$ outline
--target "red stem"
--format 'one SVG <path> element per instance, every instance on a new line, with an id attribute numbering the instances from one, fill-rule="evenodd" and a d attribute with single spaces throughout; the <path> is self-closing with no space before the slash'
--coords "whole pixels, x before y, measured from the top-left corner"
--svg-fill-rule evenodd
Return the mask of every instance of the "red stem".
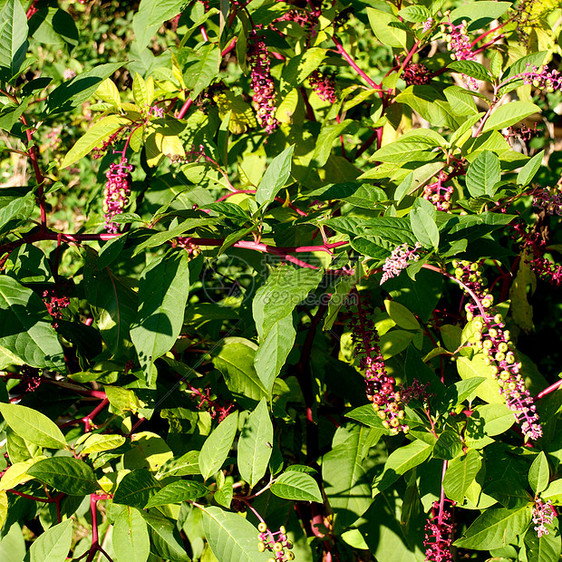
<path id="1" fill-rule="evenodd" d="M 352 58 L 347 52 L 344 48 L 342 44 L 337 40 L 335 36 L 332 36 L 332 39 L 336 46 L 337 51 L 359 75 L 362 79 L 374 89 L 380 91 L 382 96 L 382 86 L 373 81 L 355 62 Z"/>
<path id="2" fill-rule="evenodd" d="M 183 105 L 178 113 L 176 117 L 179 119 L 185 118 L 184 117 L 190 107 L 193 103 L 193 101 L 190 97 Z"/>
<path id="3" fill-rule="evenodd" d="M 559 389 L 562 385 L 562 379 L 551 385 L 539 393 L 537 395 L 535 399 L 536 400 L 540 399 L 549 394 Z"/>

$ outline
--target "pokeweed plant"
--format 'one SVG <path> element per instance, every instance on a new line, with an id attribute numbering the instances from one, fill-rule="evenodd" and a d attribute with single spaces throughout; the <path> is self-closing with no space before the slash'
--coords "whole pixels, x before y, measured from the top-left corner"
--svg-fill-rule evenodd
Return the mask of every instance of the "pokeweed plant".
<path id="1" fill-rule="evenodd" d="M 559 350 L 562 191 L 558 112 L 562 102 L 560 7 L 556 1 L 287 1 L 144 0 L 128 3 L 105 0 L 0 1 L 0 117 L 3 181 L 0 197 L 0 556 L 4 560 L 220 561 L 479 560 L 555 561 L 562 551 L 557 513 L 562 503 Z"/>

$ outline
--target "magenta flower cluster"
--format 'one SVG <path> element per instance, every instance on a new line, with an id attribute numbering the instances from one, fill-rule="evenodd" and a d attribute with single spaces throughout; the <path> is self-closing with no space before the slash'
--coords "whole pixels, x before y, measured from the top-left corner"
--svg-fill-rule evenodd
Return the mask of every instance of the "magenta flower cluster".
<path id="1" fill-rule="evenodd" d="M 383 275 L 380 282 L 381 285 L 389 279 L 397 276 L 405 269 L 406 269 L 411 261 L 418 261 L 419 257 L 416 253 L 421 246 L 418 242 L 411 250 L 406 243 L 395 248 L 390 255 L 385 261 L 382 268 L 383 270 Z"/>
<path id="2" fill-rule="evenodd" d="M 248 62 L 251 69 L 251 85 L 253 92 L 253 101 L 257 116 L 258 121 L 267 133 L 272 133 L 278 126 L 278 122 L 275 116 L 276 112 L 276 96 L 274 83 L 271 76 L 270 69 L 270 63 L 267 46 L 258 36 L 254 29 L 250 35 L 251 44 L 248 58 Z"/>
<path id="3" fill-rule="evenodd" d="M 544 501 L 540 499 L 537 499 L 533 508 L 533 512 L 532 517 L 534 525 L 534 530 L 536 531 L 539 538 L 550 533 L 546 526 L 552 524 L 556 515 L 552 502 L 550 500 Z"/>
<path id="4" fill-rule="evenodd" d="M 494 371 L 494 376 L 498 383 L 501 395 L 505 398 L 507 405 L 512 412 L 524 435 L 530 439 L 536 440 L 542 436 L 542 429 L 533 399 L 528 390 L 520 373 L 521 363 L 517 361 L 514 352 L 514 346 L 501 314 L 495 312 L 492 306 L 494 297 L 483 286 L 482 278 L 479 265 L 466 261 L 455 261 L 453 263 L 455 270 L 455 277 L 471 290 L 478 300 L 478 303 L 468 303 L 465 307 L 468 322 L 474 319 L 477 331 L 475 335 L 479 346 L 486 356 L 487 361 Z"/>
<path id="5" fill-rule="evenodd" d="M 262 521 L 258 526 L 258 530 L 260 531 L 259 537 L 258 550 L 261 552 L 269 551 L 273 554 L 273 558 L 269 559 L 268 562 L 287 562 L 295 559 L 295 555 L 292 551 L 293 545 L 287 536 L 285 527 L 281 526 L 279 530 L 275 532 L 270 531 L 265 522 Z"/>
<path id="6" fill-rule="evenodd" d="M 442 27 L 445 36 L 445 40 L 449 47 L 451 59 L 459 61 L 474 61 L 476 56 L 472 49 L 471 42 L 467 30 L 467 22 L 463 20 L 458 26 L 451 23 L 446 24 Z M 474 91 L 478 90 L 480 85 L 478 81 L 472 77 L 467 76 L 463 74 L 463 78 L 468 88 Z"/>
<path id="7" fill-rule="evenodd" d="M 438 180 L 435 182 L 425 186 L 423 192 L 423 197 L 428 200 L 440 211 L 448 211 L 450 207 L 451 197 L 454 190 L 452 185 L 447 186 L 443 185 L 448 179 L 447 172 L 441 171 L 438 176 Z"/>
<path id="8" fill-rule="evenodd" d="M 318 96 L 323 100 L 331 103 L 335 103 L 337 99 L 335 88 L 335 82 L 333 77 L 316 70 L 309 76 L 309 83 Z"/>
<path id="9" fill-rule="evenodd" d="M 401 431 L 407 433 L 410 429 L 404 422 L 405 413 L 400 392 L 395 388 L 396 380 L 387 373 L 384 361 L 379 344 L 379 336 L 373 321 L 367 314 L 361 303 L 361 299 L 358 294 L 358 301 L 357 314 L 352 315 L 350 321 L 355 349 L 355 355 L 360 357 L 359 365 L 361 370 L 365 372 L 366 394 L 373 407 L 385 428 L 390 430 L 393 435 Z"/>
<path id="10" fill-rule="evenodd" d="M 444 498 L 443 500 L 434 502 L 428 519 L 425 526 L 425 533 L 424 546 L 426 549 L 426 562 L 446 562 L 453 561 L 453 557 L 451 551 L 453 533 L 452 510 L 454 503 Z"/>
<path id="11" fill-rule="evenodd" d="M 105 227 L 107 232 L 114 233 L 118 232 L 118 225 L 112 221 L 116 215 L 121 214 L 128 203 L 131 190 L 131 173 L 133 166 L 128 163 L 126 158 L 122 157 L 119 164 L 111 164 L 109 169 L 106 174 L 107 181 L 105 185 L 104 196 L 103 210 L 105 217 Z"/>
<path id="12" fill-rule="evenodd" d="M 70 302 L 67 296 L 58 297 L 55 290 L 46 290 L 41 294 L 49 315 L 54 319 L 53 327 L 57 328 L 58 324 L 57 320 L 63 319 L 63 315 L 62 310 L 69 307 Z"/>

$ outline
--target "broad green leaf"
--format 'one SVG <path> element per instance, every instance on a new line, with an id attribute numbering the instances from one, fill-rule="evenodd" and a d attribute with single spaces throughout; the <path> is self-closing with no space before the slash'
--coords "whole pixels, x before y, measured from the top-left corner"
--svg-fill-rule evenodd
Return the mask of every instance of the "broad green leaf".
<path id="1" fill-rule="evenodd" d="M 110 104 L 114 109 L 121 110 L 121 101 L 119 91 L 116 85 L 111 79 L 107 78 L 98 87 L 95 93 L 96 97 Z"/>
<path id="2" fill-rule="evenodd" d="M 78 161 L 89 153 L 96 147 L 101 147 L 107 138 L 126 125 L 130 124 L 130 120 L 124 117 L 116 115 L 111 115 L 103 117 L 92 126 L 87 131 L 74 145 L 66 155 L 60 165 L 60 169 L 68 167 Z"/>
<path id="3" fill-rule="evenodd" d="M 7 519 L 9 505 L 7 493 L 5 490 L 0 490 L 0 528 L 4 528 L 3 527 Z"/>
<path id="4" fill-rule="evenodd" d="M 334 142 L 353 122 L 353 120 L 345 120 L 339 123 L 328 125 L 324 125 L 321 130 L 317 140 L 316 145 L 312 159 L 317 167 L 323 167 L 326 163 L 331 153 L 332 147 Z"/>
<path id="5" fill-rule="evenodd" d="M 454 545 L 458 547 L 477 550 L 489 550 L 506 546 L 516 539 L 525 529 L 529 524 L 531 520 L 532 509 L 530 505 L 524 505 L 514 509 L 500 508 L 487 510 L 475 520 L 465 533 L 464 537 L 455 541 Z"/>
<path id="6" fill-rule="evenodd" d="M 524 187 L 528 185 L 532 180 L 538 171 L 542 163 L 544 155 L 544 149 L 531 158 L 523 167 L 519 172 L 517 176 L 517 184 L 518 184 Z"/>
<path id="7" fill-rule="evenodd" d="M 294 151 L 294 145 L 291 145 L 273 159 L 267 168 L 256 190 L 256 201 L 260 206 L 267 205 L 272 202 L 277 194 L 285 185 L 289 179 L 291 171 L 293 153 Z"/>
<path id="8" fill-rule="evenodd" d="M 289 58 L 287 64 L 283 69 L 282 73 L 282 77 L 290 86 L 295 87 L 299 86 L 312 72 L 318 68 L 327 55 L 327 50 L 317 47 L 313 47 L 305 50 L 300 54 Z"/>
<path id="9" fill-rule="evenodd" d="M 257 540 L 259 533 L 255 527 L 241 515 L 225 511 L 217 507 L 211 507 L 203 509 L 203 526 L 205 537 L 217 560 L 228 562 L 267 562 L 269 554 L 259 552 L 257 548 Z"/>
<path id="10" fill-rule="evenodd" d="M 147 469 L 138 469 L 127 473 L 120 482 L 115 492 L 113 499 L 114 503 L 126 505 L 140 509 L 143 509 L 151 497 L 163 487 L 152 475 Z"/>
<path id="11" fill-rule="evenodd" d="M 387 312 L 391 319 L 400 327 L 409 330 L 420 330 L 420 325 L 415 317 L 406 307 L 395 301 L 388 299 L 383 302 Z"/>
<path id="12" fill-rule="evenodd" d="M 165 440 L 156 433 L 148 431 L 142 431 L 131 434 L 131 449 L 126 452 L 123 457 L 123 464 L 124 468 L 136 469 L 141 468 L 146 468 L 154 474 L 167 461 L 173 458 L 173 452 L 167 444 Z"/>
<path id="13" fill-rule="evenodd" d="M 138 72 L 135 72 L 133 80 L 132 89 L 134 100 L 136 105 L 143 109 L 148 107 L 151 102 L 148 97 L 148 93 L 146 81 L 143 78 Z"/>
<path id="14" fill-rule="evenodd" d="M 0 541 L 0 559 L 12 562 L 24 562 L 24 558 L 26 554 L 26 545 L 20 524 L 16 522 L 7 530 Z"/>
<path id="15" fill-rule="evenodd" d="M 22 405 L 0 403 L 0 412 L 9 427 L 17 434 L 25 440 L 40 446 L 55 449 L 62 449 L 66 447 L 66 440 L 63 434 L 59 428 L 53 421 L 43 414 L 35 410 Z"/>
<path id="16" fill-rule="evenodd" d="M 221 468 L 231 449 L 235 438 L 238 426 L 238 412 L 234 412 L 224 419 L 213 431 L 206 440 L 201 449 L 199 457 L 199 466 L 204 479 L 206 480 Z"/>
<path id="17" fill-rule="evenodd" d="M 127 562 L 131 561 L 140 562 L 146 562 L 150 554 L 150 541 L 146 523 L 144 519 L 137 509 L 126 505 L 121 511 L 115 521 L 112 534 L 112 543 L 117 562 Z"/>
<path id="18" fill-rule="evenodd" d="M 69 495 L 83 496 L 95 492 L 99 487 L 94 474 L 92 468 L 83 461 L 72 457 L 54 457 L 39 461 L 32 466 L 27 472 L 27 474 L 56 489 Z"/>
<path id="19" fill-rule="evenodd" d="M 466 175 L 466 185 L 469 192 L 473 197 L 484 195 L 494 196 L 495 192 L 494 186 L 501 180 L 501 171 L 499 158 L 490 151 L 484 151 L 472 162 L 468 168 Z"/>
<path id="20" fill-rule="evenodd" d="M 168 519 L 156 514 L 153 509 L 153 512 L 149 513 L 140 510 L 141 517 L 147 522 L 151 545 L 151 552 L 159 557 L 172 562 L 190 562 L 190 558 L 186 553 L 181 537 L 177 529 L 175 524 Z"/>
<path id="21" fill-rule="evenodd" d="M 476 477 L 481 467 L 482 463 L 480 456 L 476 450 L 470 449 L 465 456 L 456 458 L 449 462 L 443 481 L 443 487 L 448 498 L 462 505 L 467 490 Z"/>
<path id="22" fill-rule="evenodd" d="M 387 144 L 372 154 L 370 161 L 382 162 L 399 163 L 410 161 L 424 162 L 433 160 L 437 157 L 437 153 L 432 151 L 434 145 L 429 143 L 403 140 Z"/>
<path id="23" fill-rule="evenodd" d="M 32 477 L 28 475 L 27 471 L 34 464 L 46 458 L 44 456 L 40 456 L 21 462 L 17 462 L 8 467 L 0 479 L 0 490 L 5 491 L 13 488 L 18 485 L 26 482 L 32 479 Z"/>
<path id="24" fill-rule="evenodd" d="M 156 475 L 158 479 L 170 476 L 184 476 L 200 474 L 200 471 L 198 463 L 199 451 L 189 451 L 180 457 L 178 458 L 172 458 L 167 461 L 161 466 Z"/>
<path id="25" fill-rule="evenodd" d="M 264 340 L 260 345 L 256 353 L 254 362 L 255 370 L 264 387 L 271 393 L 274 382 L 276 378 L 279 374 L 294 344 L 296 333 L 293 323 L 293 316 L 291 312 L 289 315 L 276 322 L 271 328 Z"/>
<path id="26" fill-rule="evenodd" d="M 188 3 L 184 0 L 141 0 L 138 10 L 133 19 L 133 29 L 139 50 L 145 47 L 164 22 L 171 19 L 182 11 L 183 7 Z"/>
<path id="27" fill-rule="evenodd" d="M 396 102 L 405 104 L 418 113 L 423 118 L 436 127 L 447 127 L 453 129 L 457 129 L 457 123 L 453 115 L 451 107 L 442 94 L 430 85 L 412 85 L 407 87 L 404 91 L 397 95 L 395 99 Z"/>
<path id="28" fill-rule="evenodd" d="M 33 193 L 29 193 L 25 196 L 16 198 L 4 206 L 0 208 L 0 231 L 6 230 L 13 226 L 14 221 L 26 220 L 34 210 L 36 203 L 35 196 Z"/>
<path id="29" fill-rule="evenodd" d="M 549 534 L 544 534 L 539 538 L 532 525 L 525 535 L 524 541 L 527 559 L 530 562 L 548 562 L 559 561 L 562 548 L 558 519 L 556 517 L 552 525 L 546 525 Z"/>
<path id="30" fill-rule="evenodd" d="M 28 45 L 27 37 L 28 29 L 26 13 L 23 8 L 20 0 L 6 0 L 0 12 L 0 79 L 7 81 L 14 77 L 18 72 L 25 59 Z"/>
<path id="31" fill-rule="evenodd" d="M 435 208 L 428 200 L 421 198 L 417 198 L 409 216 L 412 230 L 417 240 L 425 247 L 432 247 L 437 250 L 439 243 L 439 230 L 435 221 Z"/>
<path id="32" fill-rule="evenodd" d="M 483 383 L 479 385 L 475 392 L 478 397 L 489 403 L 498 404 L 505 403 L 505 400 L 500 393 L 500 389 L 498 384 L 494 377 L 494 372 L 491 366 L 487 363 L 484 355 L 480 353 L 476 353 L 471 359 L 462 356 L 457 358 L 457 368 L 459 375 L 462 379 L 468 379 L 474 377 L 485 377 L 486 379 Z"/>
<path id="33" fill-rule="evenodd" d="M 83 447 L 80 454 L 93 454 L 118 448 L 125 443 L 126 439 L 123 435 L 98 434 L 90 434 L 87 440 L 83 443 Z"/>
<path id="34" fill-rule="evenodd" d="M 309 293 L 317 287 L 322 277 L 322 271 L 299 268 L 294 268 L 290 266 L 281 265 L 271 272 L 267 280 L 256 292 L 252 305 L 254 318 L 258 335 L 260 339 L 266 338 L 268 333 L 276 323 L 289 315 L 299 303 L 305 299 Z"/>
<path id="35" fill-rule="evenodd" d="M 258 482 L 265 475 L 272 452 L 273 432 L 273 427 L 268 410 L 267 401 L 263 397 L 252 413 L 248 416 L 242 429 L 237 448 L 238 469 L 242 478 L 250 485 L 250 489 L 254 487 Z"/>
<path id="36" fill-rule="evenodd" d="M 476 407 L 467 421 L 465 436 L 467 443 L 474 447 L 481 443 L 481 438 L 491 437 L 502 434 L 510 428 L 515 421 L 513 413 L 505 404 L 485 404 Z"/>
<path id="37" fill-rule="evenodd" d="M 157 507 L 175 503 L 179 503 L 190 500 L 195 500 L 207 494 L 209 491 L 207 487 L 195 481 L 181 480 L 176 480 L 166 485 L 154 495 L 150 499 L 146 505 L 146 508 Z"/>
<path id="38" fill-rule="evenodd" d="M 318 485 L 312 476 L 307 473 L 288 470 L 276 478 L 271 488 L 272 493 L 281 498 L 296 501 L 314 501 L 322 503 L 322 497 Z"/>
<path id="39" fill-rule="evenodd" d="M 545 453 L 542 450 L 535 458 L 529 470 L 528 477 L 529 483 L 533 491 L 536 495 L 544 491 L 548 486 L 550 475 L 550 471 L 548 461 Z"/>
<path id="40" fill-rule="evenodd" d="M 462 60 L 458 61 L 454 61 L 448 65 L 448 68 L 483 81 L 489 82 L 493 79 L 491 75 L 485 66 L 475 61 Z"/>
<path id="41" fill-rule="evenodd" d="M 459 24 L 463 20 L 469 21 L 469 29 L 478 29 L 503 15 L 506 11 L 512 7 L 511 2 L 499 2 L 488 0 L 482 0 L 472 3 L 465 3 L 451 12 L 450 17 L 450 21 L 455 24 Z"/>
<path id="42" fill-rule="evenodd" d="M 450 86 L 443 91 L 455 115 L 460 116 L 470 116 L 478 114 L 478 109 L 470 93 L 457 86 Z"/>
<path id="43" fill-rule="evenodd" d="M 432 447 L 427 443 L 420 440 L 416 440 L 406 445 L 401 447 L 392 452 L 385 464 L 383 472 L 373 481 L 373 495 L 382 492 L 395 482 L 402 475 L 409 470 L 417 466 L 423 462 L 430 456 Z"/>
<path id="44" fill-rule="evenodd" d="M 408 49 L 411 42 L 411 40 L 406 31 L 390 25 L 392 23 L 400 23 L 400 20 L 393 14 L 380 10 L 368 7 L 367 11 L 369 22 L 374 33 L 378 40 L 384 45 L 400 49 Z"/>
<path id="45" fill-rule="evenodd" d="M 68 519 L 49 528 L 36 539 L 32 544 L 29 551 L 30 558 L 30 562 L 66 562 L 71 547 L 73 531 L 73 519 Z"/>
<path id="46" fill-rule="evenodd" d="M 444 430 L 439 436 L 433 450 L 433 457 L 441 459 L 449 460 L 453 459 L 462 453 L 463 443 L 459 434 L 452 430 Z"/>
<path id="47" fill-rule="evenodd" d="M 409 22 L 418 23 L 426 21 L 431 16 L 431 12 L 423 5 L 411 5 L 401 9 L 398 13 L 398 16 L 404 20 Z"/>
<path id="48" fill-rule="evenodd" d="M 515 124 L 535 113 L 540 113 L 540 108 L 536 105 L 532 103 L 523 101 L 513 101 L 497 108 L 490 116 L 486 122 L 482 130 L 482 133 L 493 130 L 498 130 Z"/>
<path id="49" fill-rule="evenodd" d="M 65 366 L 62 347 L 55 331 L 51 325 L 51 319 L 41 299 L 36 293 L 20 284 L 14 279 L 6 275 L 0 275 L 0 346 L 7 349 L 32 367 L 64 370 Z"/>
<path id="50" fill-rule="evenodd" d="M 148 266 L 142 274 L 139 285 L 139 307 L 136 324 L 131 330 L 131 338 L 135 347 L 141 365 L 146 374 L 155 360 L 170 350 L 179 335 L 183 323 L 184 313 L 189 292 L 189 255 L 185 252 L 168 255 Z"/>
<path id="51" fill-rule="evenodd" d="M 213 352 L 213 364 L 224 376 L 226 384 L 230 391 L 241 400 L 259 401 L 263 397 L 269 397 L 270 393 L 258 376 L 254 366 L 257 346 L 249 340 L 237 337 L 226 337 Z"/>
<path id="52" fill-rule="evenodd" d="M 186 86 L 191 89 L 190 97 L 194 99 L 206 88 L 209 86 L 218 73 L 221 60 L 221 52 L 218 45 L 210 44 L 206 44 L 198 53 L 198 59 L 195 65 L 189 66 L 185 75 Z"/>

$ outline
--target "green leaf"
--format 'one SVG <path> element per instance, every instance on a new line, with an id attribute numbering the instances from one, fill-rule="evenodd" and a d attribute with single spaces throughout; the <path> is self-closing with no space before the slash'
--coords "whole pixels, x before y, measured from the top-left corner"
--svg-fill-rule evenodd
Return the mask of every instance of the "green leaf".
<path id="1" fill-rule="evenodd" d="M 150 541 L 146 522 L 138 510 L 127 505 L 119 514 L 115 521 L 112 534 L 112 543 L 117 562 L 146 562 L 150 554 Z"/>
<path id="2" fill-rule="evenodd" d="M 51 325 L 51 318 L 48 314 L 44 304 L 37 294 L 19 283 L 11 277 L 4 275 L 0 275 L 0 347 L 5 348 L 32 367 L 65 370 L 65 366 L 62 347 L 55 331 Z"/>
<path id="3" fill-rule="evenodd" d="M 110 450 L 115 449 L 121 446 L 126 442 L 126 438 L 121 435 L 99 434 L 92 434 L 92 432 L 84 443 L 81 451 L 81 455 L 97 453 Z"/>
<path id="4" fill-rule="evenodd" d="M 151 552 L 158 557 L 175 562 L 190 562 L 190 557 L 186 554 L 180 534 L 174 523 L 167 519 L 154 513 L 149 513 L 141 511 L 141 515 L 147 523 L 151 544 Z"/>
<path id="5" fill-rule="evenodd" d="M 199 465 L 203 478 L 206 480 L 221 468 L 229 453 L 234 441 L 238 427 L 238 412 L 234 412 L 227 417 L 216 427 L 205 441 L 201 449 L 199 457 Z"/>
<path id="6" fill-rule="evenodd" d="M 431 455 L 432 446 L 420 440 L 416 440 L 406 445 L 399 448 L 392 452 L 386 461 L 383 472 L 373 481 L 373 495 L 382 492 L 395 482 L 402 475 L 409 470 L 417 466 L 423 462 Z"/>
<path id="7" fill-rule="evenodd" d="M 19 0 L 6 0 L 0 12 L 0 79 L 8 81 L 17 74 L 25 59 L 28 46 L 27 36 L 28 34 L 28 27 L 26 14 Z"/>
<path id="8" fill-rule="evenodd" d="M 545 490 L 549 484 L 550 472 L 548 461 L 545 453 L 542 450 L 535 458 L 529 470 L 528 478 L 530 486 L 535 494 L 536 495 Z"/>
<path id="9" fill-rule="evenodd" d="M 162 488 L 161 484 L 156 480 L 148 470 L 144 469 L 138 469 L 127 473 L 120 482 L 115 492 L 113 499 L 114 503 L 126 505 L 140 509 L 143 509 L 151 497 Z"/>
<path id="10" fill-rule="evenodd" d="M 66 440 L 63 434 L 57 425 L 45 415 L 28 407 L 21 405 L 0 403 L 0 412 L 9 427 L 20 437 L 30 442 L 40 446 L 55 449 L 63 449 L 66 445 Z"/>
<path id="11" fill-rule="evenodd" d="M 224 376 L 226 384 L 230 391 L 243 401 L 247 400 L 258 401 L 263 397 L 269 397 L 270 393 L 258 376 L 254 366 L 257 347 L 254 343 L 246 339 L 237 337 L 228 337 L 223 339 L 220 345 L 213 350 L 213 364 Z"/>
<path id="12" fill-rule="evenodd" d="M 478 109 L 470 93 L 457 86 L 450 86 L 443 91 L 450 105 L 452 110 L 456 116 L 472 116 L 478 114 Z"/>
<path id="13" fill-rule="evenodd" d="M 476 450 L 471 449 L 464 456 L 451 460 L 448 465 L 443 482 L 443 487 L 448 498 L 462 505 L 467 490 L 475 479 L 482 465 L 481 457 Z"/>
<path id="14" fill-rule="evenodd" d="M 470 22 L 469 29 L 478 29 L 503 15 L 512 6 L 511 2 L 498 2 L 490 0 L 481 0 L 474 3 L 467 3 L 462 5 L 451 12 L 450 17 L 450 21 L 454 24 L 458 24 L 463 20 Z"/>
<path id="15" fill-rule="evenodd" d="M 133 29 L 139 49 L 144 48 L 163 23 L 171 19 L 182 11 L 183 7 L 188 3 L 184 0 L 141 0 L 138 11 L 133 18 Z"/>
<path id="16" fill-rule="evenodd" d="M 278 321 L 272 326 L 264 340 L 260 345 L 255 356 L 254 364 L 256 372 L 260 380 L 269 393 L 271 393 L 275 379 L 279 374 L 294 344 L 296 333 L 293 323 L 293 318 L 292 313 Z"/>
<path id="17" fill-rule="evenodd" d="M 183 476 L 200 474 L 200 471 L 198 463 L 199 451 L 193 450 L 186 453 L 178 458 L 171 458 L 162 465 L 158 471 L 156 476 L 158 479 L 170 476 Z"/>
<path id="18" fill-rule="evenodd" d="M 469 192 L 473 197 L 484 195 L 494 196 L 495 192 L 494 186 L 501 180 L 501 171 L 499 158 L 493 153 L 486 150 L 478 155 L 478 157 L 469 165 L 466 175 L 466 185 Z"/>
<path id="19" fill-rule="evenodd" d="M 227 512 L 217 507 L 210 507 L 203 510 L 203 527 L 206 539 L 213 553 L 218 560 L 226 562 L 267 562 L 269 555 L 265 553 L 260 553 L 257 548 L 257 542 L 259 533 L 255 527 L 241 515 Z"/>
<path id="20" fill-rule="evenodd" d="M 516 539 L 525 529 L 529 524 L 531 520 L 531 507 L 527 504 L 514 509 L 501 508 L 495 509 L 489 509 L 479 516 L 467 530 L 464 537 L 455 541 L 454 545 L 458 547 L 477 550 L 489 550 L 506 546 Z"/>
<path id="21" fill-rule="evenodd" d="M 377 39 L 384 45 L 399 49 L 408 49 L 410 45 L 411 40 L 405 31 L 389 25 L 391 23 L 400 23 L 400 21 L 395 15 L 388 12 L 368 7 L 367 12 L 370 25 Z"/>
<path id="22" fill-rule="evenodd" d="M 484 81 L 489 82 L 493 79 L 490 73 L 485 66 L 475 61 L 462 60 L 460 61 L 454 61 L 449 64 L 448 68 L 474 78 Z"/>
<path id="23" fill-rule="evenodd" d="M 273 432 L 273 427 L 268 410 L 266 399 L 262 398 L 258 405 L 254 410 L 247 418 L 241 432 L 237 450 L 238 466 L 241 477 L 250 485 L 250 489 L 254 487 L 258 482 L 265 475 L 272 452 Z"/>
<path id="24" fill-rule="evenodd" d="M 210 85 L 213 80 L 218 74 L 221 60 L 221 52 L 217 44 L 207 44 L 197 54 L 197 61 L 195 65 L 189 66 L 185 74 L 185 78 L 186 86 L 192 90 L 190 94 L 191 99 L 195 99 L 202 91 Z"/>
<path id="25" fill-rule="evenodd" d="M 60 165 L 60 169 L 68 167 L 76 162 L 85 156 L 96 147 L 101 147 L 106 139 L 124 126 L 131 123 L 129 119 L 116 115 L 110 115 L 100 119 L 91 127 L 87 131 L 74 145 L 66 155 Z"/>
<path id="26" fill-rule="evenodd" d="M 499 90 L 498 95 L 502 96 L 511 91 L 524 84 L 524 79 L 520 75 L 526 72 L 529 66 L 531 67 L 535 66 L 538 67 L 542 65 L 548 52 L 546 51 L 539 51 L 541 52 L 531 53 L 516 61 L 505 70 L 501 78 L 501 83 L 504 84 Z"/>
<path id="27" fill-rule="evenodd" d="M 195 500 L 205 495 L 209 492 L 208 488 L 200 483 L 195 481 L 181 480 L 177 480 L 165 486 L 150 498 L 146 505 L 146 509 L 177 503 L 190 500 Z"/>
<path id="28" fill-rule="evenodd" d="M 185 252 L 176 252 L 152 263 L 144 270 L 139 283 L 139 308 L 136 323 L 131 329 L 131 337 L 144 372 L 148 373 L 153 362 L 171 349 L 180 333 L 183 322 L 185 309 L 189 292 L 189 255 Z"/>
<path id="29" fill-rule="evenodd" d="M 327 54 L 327 50 L 317 47 L 313 47 L 305 50 L 301 53 L 288 59 L 288 61 L 282 72 L 282 79 L 287 82 L 289 86 L 295 88 L 302 84 L 309 75 L 320 66 Z"/>
<path id="30" fill-rule="evenodd" d="M 431 12 L 424 6 L 420 5 L 412 5 L 401 9 L 398 13 L 399 17 L 406 21 L 416 23 L 426 22 L 431 15 Z"/>
<path id="31" fill-rule="evenodd" d="M 487 378 L 483 383 L 479 384 L 475 392 L 477 396 L 487 402 L 495 404 L 500 404 L 506 402 L 500 393 L 500 389 L 498 384 L 494 377 L 494 372 L 491 366 L 486 361 L 486 357 L 480 353 L 474 355 L 471 359 L 464 357 L 458 357 L 457 362 L 457 368 L 459 375 L 462 379 L 469 379 L 475 377 L 482 377 Z"/>
<path id="32" fill-rule="evenodd" d="M 29 193 L 24 196 L 16 198 L 11 201 L 0 209 L 0 231 L 8 230 L 13 226 L 13 222 L 27 219 L 34 210 L 36 203 L 35 197 L 33 193 Z"/>
<path id="33" fill-rule="evenodd" d="M 388 299 L 383 302 L 387 312 L 390 317 L 396 324 L 398 326 L 407 330 L 420 330 L 420 325 L 415 317 L 406 307 L 395 301 Z"/>
<path id="34" fill-rule="evenodd" d="M 558 561 L 561 555 L 562 545 L 560 536 L 558 519 L 555 518 L 553 524 L 545 526 L 549 530 L 548 534 L 544 534 L 539 538 L 533 527 L 530 527 L 525 536 L 524 542 L 528 562 L 549 562 Z"/>
<path id="35" fill-rule="evenodd" d="M 322 128 L 318 137 L 312 159 L 317 167 L 323 167 L 327 162 L 331 152 L 334 141 L 345 131 L 354 120 L 344 120 L 342 122 L 330 125 L 324 125 Z"/>
<path id="36" fill-rule="evenodd" d="M 107 78 L 97 88 L 95 93 L 96 97 L 107 103 L 111 105 L 111 107 L 117 110 L 121 110 L 121 102 L 119 90 L 115 84 L 111 79 Z"/>
<path id="37" fill-rule="evenodd" d="M 515 124 L 535 113 L 540 113 L 541 109 L 536 105 L 530 102 L 520 101 L 513 101 L 497 108 L 491 115 L 486 122 L 482 130 L 482 133 L 493 130 L 498 130 Z"/>
<path id="38" fill-rule="evenodd" d="M 440 434 L 437 441 L 434 446 L 433 453 L 433 457 L 447 460 L 451 460 L 460 455 L 462 451 L 463 443 L 458 433 L 452 430 L 446 430 Z"/>
<path id="39" fill-rule="evenodd" d="M 83 461 L 72 457 L 54 457 L 39 461 L 27 470 L 27 474 L 56 489 L 69 495 L 77 496 L 81 496 L 96 492 L 99 487 L 94 474 L 92 468 Z"/>
<path id="40" fill-rule="evenodd" d="M 276 478 L 271 488 L 272 493 L 281 498 L 296 501 L 314 501 L 322 503 L 322 497 L 318 485 L 312 476 L 307 473 L 288 470 Z"/>
<path id="41" fill-rule="evenodd" d="M 417 198 L 409 215 L 412 230 L 418 241 L 425 247 L 432 247 L 437 250 L 439 244 L 439 230 L 435 221 L 435 208 L 428 200 L 421 198 Z"/>
<path id="42" fill-rule="evenodd" d="M 132 87 L 133 97 L 136 105 L 143 109 L 148 107 L 149 103 L 147 87 L 146 82 L 141 75 L 135 72 Z"/>
<path id="43" fill-rule="evenodd" d="M 279 191 L 288 182 L 291 172 L 292 158 L 294 150 L 294 145 L 291 145 L 273 159 L 267 168 L 256 190 L 256 201 L 260 206 L 267 205 L 272 202 Z"/>
<path id="44" fill-rule="evenodd" d="M 531 158 L 522 168 L 518 173 L 516 183 L 522 186 L 526 187 L 532 180 L 541 166 L 544 155 L 544 149 Z"/>
<path id="45" fill-rule="evenodd" d="M 73 519 L 68 519 L 49 528 L 36 539 L 32 544 L 29 551 L 29 556 L 30 562 L 66 562 L 71 547 L 73 530 Z"/>

